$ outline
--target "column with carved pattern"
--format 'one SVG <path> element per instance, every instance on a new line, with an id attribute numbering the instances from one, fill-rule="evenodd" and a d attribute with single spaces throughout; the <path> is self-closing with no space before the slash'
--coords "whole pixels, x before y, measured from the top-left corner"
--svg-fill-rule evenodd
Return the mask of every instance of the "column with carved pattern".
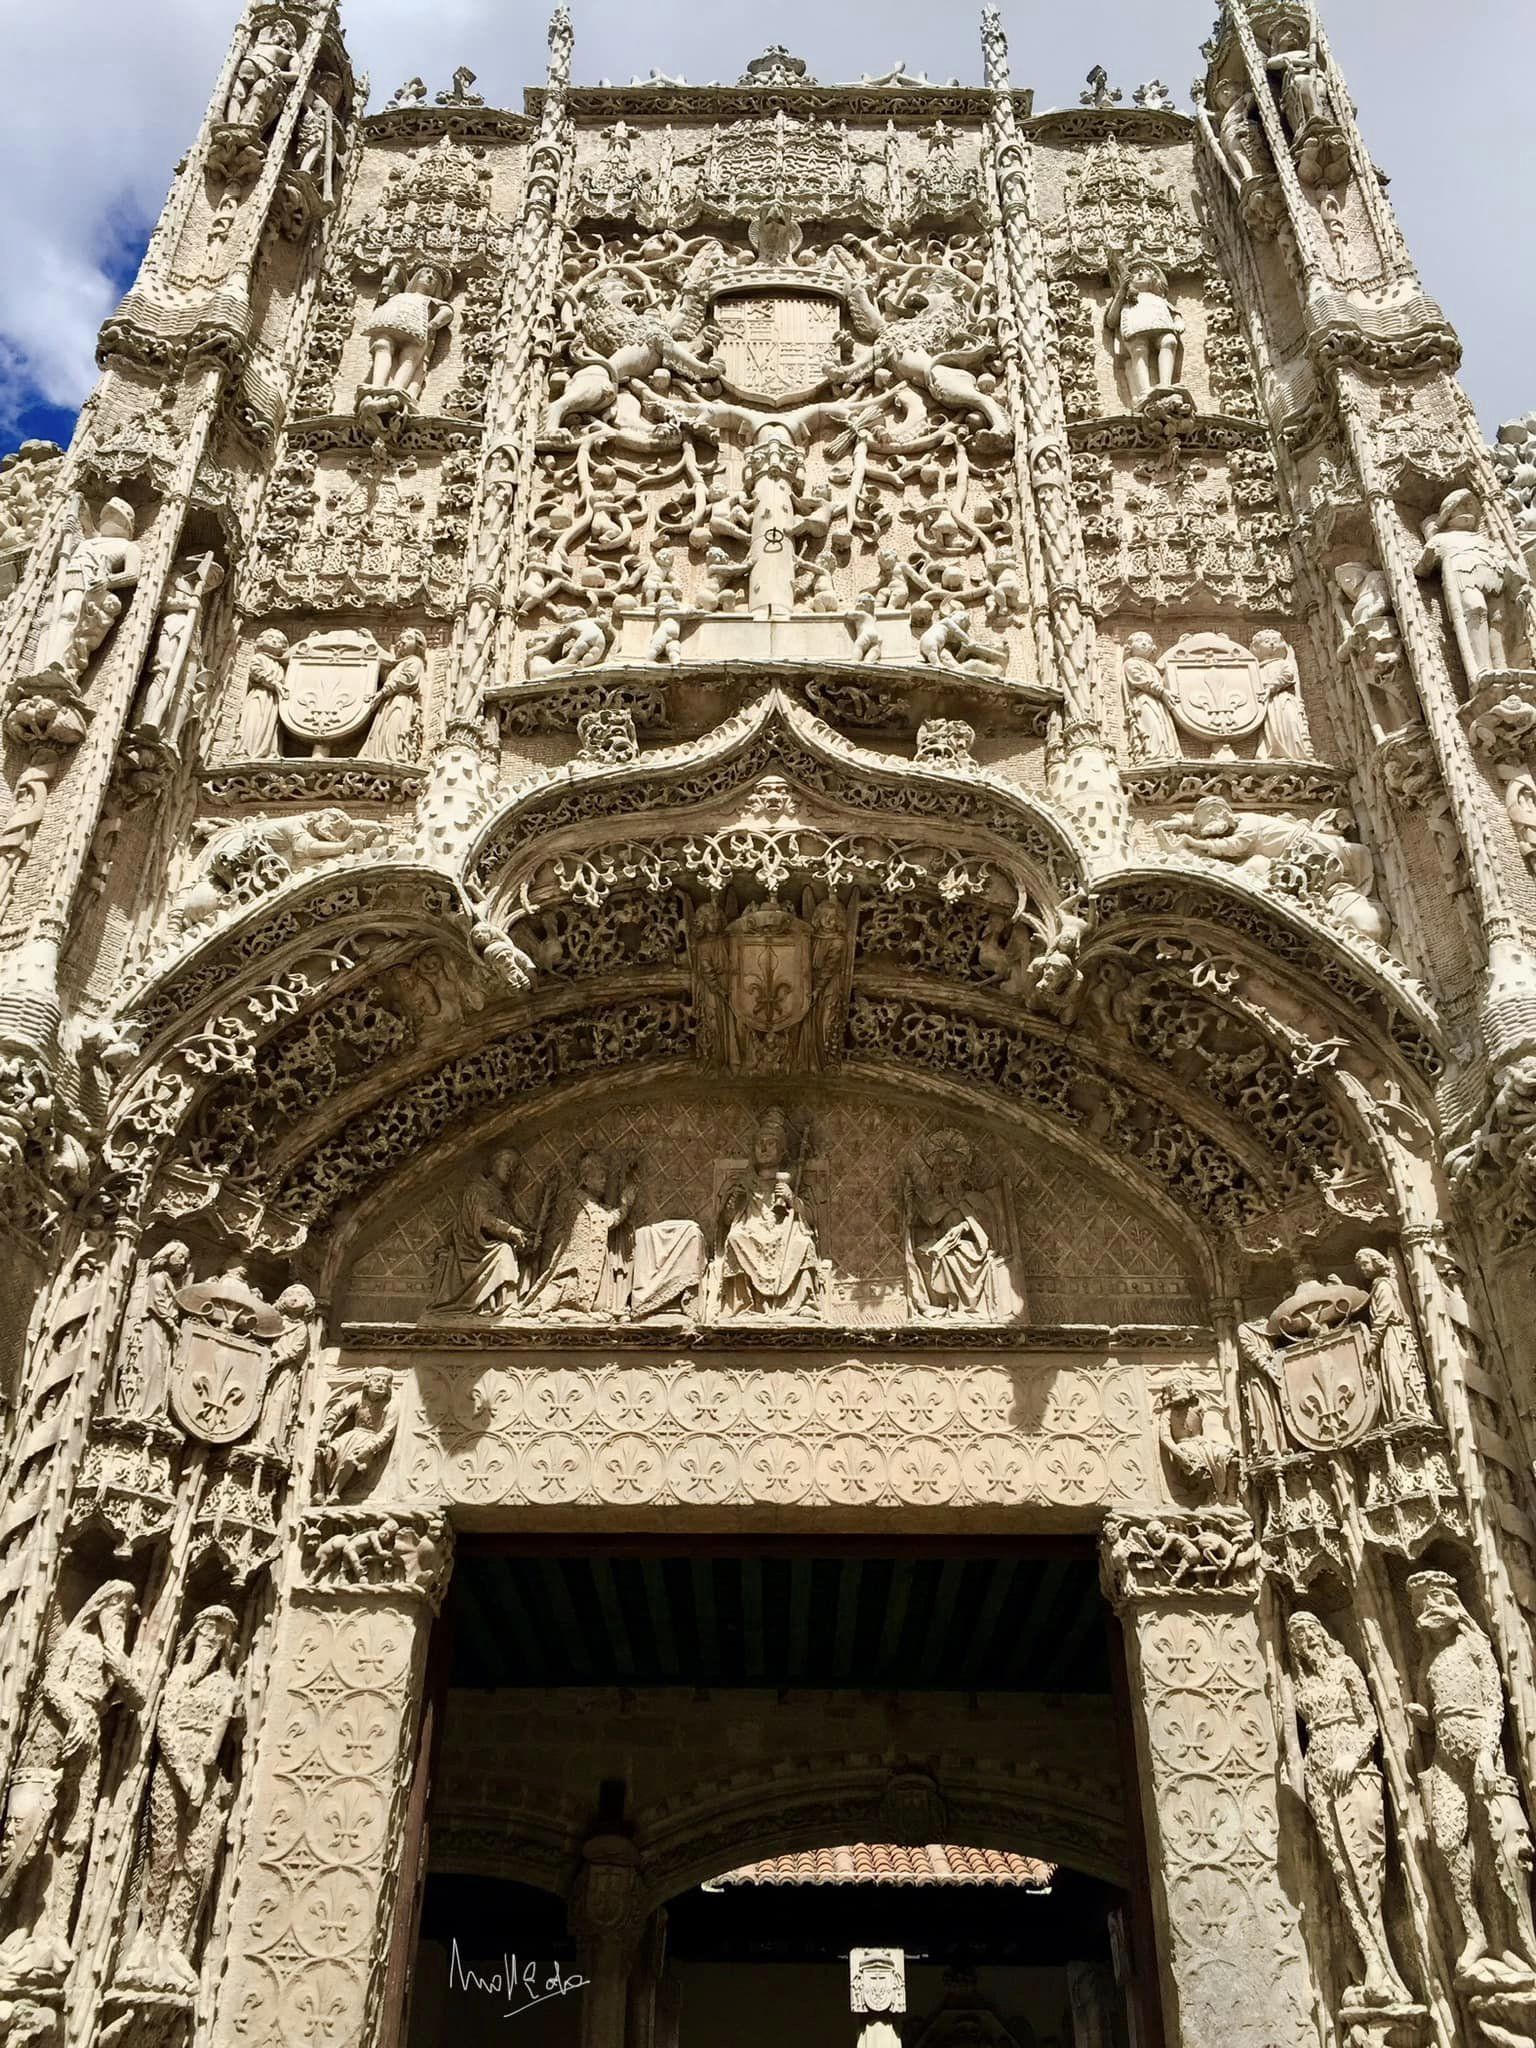
<path id="1" fill-rule="evenodd" d="M 227 1963 L 212 2028 L 214 2043 L 267 2048 L 321 2035 L 334 2048 L 361 2048 L 378 2037 L 428 1637 L 451 1567 L 451 1533 L 444 1518 L 428 1511 L 325 1508 L 306 1514 L 300 1534 L 300 1578 L 277 1622 L 266 1707 L 255 1731 L 238 1871 L 225 1946 Z"/>
<path id="2" fill-rule="evenodd" d="M 1168 2039 L 1177 2048 L 1312 2048 L 1319 2032 L 1296 1903 L 1284 1889 L 1278 1863 L 1277 1743 L 1259 1627 L 1260 1558 L 1252 1523 L 1241 1510 L 1214 1508 L 1187 1514 L 1111 1516 L 1105 1525 L 1100 1562 L 1106 1593 L 1123 1621 Z"/>

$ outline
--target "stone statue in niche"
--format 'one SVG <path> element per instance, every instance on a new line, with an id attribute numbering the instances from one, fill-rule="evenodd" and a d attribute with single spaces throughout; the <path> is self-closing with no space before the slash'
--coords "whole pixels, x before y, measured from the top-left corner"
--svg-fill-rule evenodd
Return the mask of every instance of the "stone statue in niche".
<path id="1" fill-rule="evenodd" d="M 702 1051 L 711 1063 L 738 1071 L 769 1074 L 832 1069 L 840 1060 L 847 1008 L 857 913 L 856 897 L 846 908 L 830 898 L 817 902 L 806 891 L 799 916 L 775 898 L 730 916 L 734 901 L 702 903 L 692 913 L 689 929 L 689 955 L 701 1024 Z"/>
<path id="2" fill-rule="evenodd" d="M 203 676 L 202 629 L 206 602 L 225 580 L 223 570 L 211 552 L 197 558 L 185 558 L 174 565 L 162 605 L 161 618 L 135 728 L 175 747 L 198 701 Z"/>
<path id="3" fill-rule="evenodd" d="M 241 707 L 238 748 L 239 759 L 264 760 L 279 755 L 279 703 L 284 683 L 288 641 L 281 629 L 269 628 L 258 634 L 247 674 L 245 694 Z"/>
<path id="4" fill-rule="evenodd" d="M 424 262 L 408 267 L 397 263 L 385 274 L 382 300 L 369 317 L 364 330 L 372 354 L 368 378 L 357 390 L 358 412 L 381 420 L 402 405 L 412 410 L 420 405 L 438 338 L 452 326 L 453 274 L 440 266 Z"/>
<path id="5" fill-rule="evenodd" d="M 10 1979 L 61 1977 L 71 1961 L 70 1937 L 82 1867 L 95 1827 L 103 1757 L 103 1719 L 116 1700 L 137 1711 L 144 1696 L 126 1649 L 127 1630 L 136 1610 L 136 1591 L 128 1581 L 112 1580 L 95 1589 L 54 1642 L 22 1735 L 0 1834 L 0 1906 L 13 1927 L 0 1946 L 0 1976 Z"/>
<path id="6" fill-rule="evenodd" d="M 341 1502 L 351 1494 L 364 1490 L 374 1481 L 394 1442 L 398 1424 L 395 1382 L 390 1372 L 378 1368 L 367 1370 L 360 1386 L 336 1393 L 328 1404 L 322 1423 L 316 1461 L 315 1490 L 318 1501 Z"/>
<path id="7" fill-rule="evenodd" d="M 1345 630 L 1337 652 L 1354 666 L 1372 725 L 1383 735 L 1417 721 L 1419 713 L 1406 684 L 1405 656 L 1388 581 L 1383 571 L 1366 562 L 1341 563 L 1333 573 L 1346 610 Z"/>
<path id="8" fill-rule="evenodd" d="M 1011 1320 L 1023 1307 L 1009 1271 L 1014 1241 L 1006 1194 L 995 1173 L 984 1167 L 969 1139 L 955 1129 L 942 1129 L 920 1143 L 903 1183 L 904 1236 L 909 1307 L 921 1317 L 962 1316 L 995 1323 Z"/>
<path id="9" fill-rule="evenodd" d="M 334 73 L 323 72 L 316 75 L 305 100 L 295 131 L 294 148 L 299 171 L 316 182 L 322 200 L 328 205 L 334 199 L 337 167 L 345 151 L 345 135 L 337 116 L 344 90 L 342 79 Z"/>
<path id="10" fill-rule="evenodd" d="M 1308 1736 L 1303 1769 L 1303 1789 L 1308 1811 L 1363 1966 L 1362 1978 L 1343 1995 L 1344 2010 L 1407 2007 L 1414 2003 L 1395 1966 L 1385 1928 L 1386 1815 L 1381 1773 L 1373 1758 L 1380 1730 L 1363 1673 L 1314 1615 L 1300 1611 L 1291 1617 L 1287 1628 L 1296 1710 Z"/>
<path id="11" fill-rule="evenodd" d="M 814 1213 L 801 1185 L 809 1140 L 805 1132 L 792 1156 L 789 1126 L 783 1111 L 772 1109 L 763 1116 L 753 1137 L 751 1162 L 726 1188 L 719 1216 L 719 1249 L 710 1292 L 720 1316 L 799 1316 L 820 1311 L 825 1290 L 825 1274 L 819 1251 Z"/>
<path id="12" fill-rule="evenodd" d="M 1258 886 L 1279 895 L 1287 894 L 1312 900 L 1322 912 L 1349 933 L 1384 946 L 1391 926 L 1374 897 L 1374 863 L 1369 851 L 1342 829 L 1349 822 L 1335 809 L 1304 822 L 1288 814 L 1240 812 L 1219 796 L 1201 797 L 1189 814 L 1175 814 L 1158 830 L 1171 849 L 1235 866 Z"/>
<path id="13" fill-rule="evenodd" d="M 1217 140 L 1228 171 L 1239 187 L 1268 173 L 1262 162 L 1263 139 L 1255 117 L 1255 104 L 1252 93 L 1236 82 L 1224 80 L 1217 83 L 1212 96 L 1212 107 L 1217 117 Z"/>
<path id="14" fill-rule="evenodd" d="M 1432 1741 L 1431 1761 L 1419 1776 L 1434 1847 L 1455 1903 L 1463 1939 L 1456 1972 L 1460 1984 L 1493 1990 L 1536 1982 L 1536 1935 L 1529 1894 L 1532 1848 L 1528 1819 L 1503 1757 L 1504 1692 L 1490 1639 L 1471 1617 L 1450 1574 L 1433 1570 L 1414 1573 L 1406 1582 L 1411 1614 L 1426 1657 L 1422 1681 L 1427 1703 L 1410 1705 L 1411 1719 Z"/>
<path id="15" fill-rule="evenodd" d="M 1217 1412 L 1206 1410 L 1191 1378 L 1181 1373 L 1158 1393 L 1158 1438 L 1166 1470 L 1178 1493 L 1196 1504 L 1227 1499 L 1236 1450 Z"/>
<path id="16" fill-rule="evenodd" d="M 279 18 L 263 25 L 253 36 L 238 64 L 225 101 L 222 118 L 226 125 L 261 132 L 277 115 L 298 77 L 297 55 L 298 37 L 293 23 Z"/>
<path id="17" fill-rule="evenodd" d="M 1511 652 L 1524 653 L 1518 605 L 1529 580 L 1524 569 L 1486 532 L 1483 506 L 1473 490 L 1453 490 L 1423 527 L 1425 546 L 1416 567 L 1421 578 L 1438 574 L 1470 695 L 1491 677 L 1509 671 Z"/>
<path id="18" fill-rule="evenodd" d="M 182 1316 L 177 1296 L 190 1279 L 191 1256 L 186 1243 L 172 1239 L 143 1262 L 129 1310 L 127 1330 L 122 1340 L 115 1380 L 108 1394 L 107 1414 L 139 1421 L 164 1418 L 168 1400 L 170 1368 L 176 1352 Z"/>
<path id="19" fill-rule="evenodd" d="M 414 764 L 420 757 L 422 697 L 427 673 L 427 645 L 424 633 L 410 628 L 400 636 L 393 661 L 380 688 L 365 747 L 368 759 L 399 765 Z"/>
<path id="20" fill-rule="evenodd" d="M 1263 708 L 1263 720 L 1257 757 L 1266 760 L 1308 761 L 1314 757 L 1300 690 L 1300 679 L 1294 650 L 1279 632 L 1267 629 L 1254 634 L 1251 646 L 1258 665 L 1260 702 Z"/>
<path id="21" fill-rule="evenodd" d="M 57 769 L 57 760 L 45 757 L 22 769 L 15 779 L 10 810 L 0 825 L 0 910 L 8 900 L 18 876 L 30 857 L 33 843 L 47 808 L 48 798 Z"/>
<path id="22" fill-rule="evenodd" d="M 182 1636 L 155 1720 L 155 1750 L 147 1801 L 147 1841 L 141 1880 L 140 1925 L 119 1972 L 121 1984 L 156 1991 L 195 1992 L 199 1982 L 193 1959 L 200 1922 L 231 1799 L 230 1779 L 220 1767 L 220 1756 L 236 1714 L 238 1687 L 234 1664 L 240 1624 L 230 1607 L 214 1604 L 196 1613 Z"/>
<path id="23" fill-rule="evenodd" d="M 303 1375 L 314 1345 L 317 1313 L 316 1299 L 308 1287 L 297 1283 L 282 1290 L 272 1306 L 284 1325 L 271 1346 L 267 1378 L 253 1439 L 255 1447 L 286 1458 L 291 1446 Z"/>
<path id="24" fill-rule="evenodd" d="M 1156 401 L 1159 410 L 1176 401 L 1180 411 L 1193 411 L 1193 403 L 1179 382 L 1183 351 L 1184 320 L 1170 302 L 1168 276 L 1156 261 L 1134 255 L 1115 261 L 1112 296 L 1105 314 L 1105 328 L 1116 360 L 1125 366 L 1133 409 L 1141 411 Z"/>
<path id="25" fill-rule="evenodd" d="M 1370 1293 L 1365 1313 L 1370 1335 L 1369 1361 L 1379 1381 L 1383 1420 L 1428 1419 L 1430 1411 L 1423 1358 L 1390 1256 L 1368 1246 L 1356 1254 L 1356 1266 Z"/>
<path id="26" fill-rule="evenodd" d="M 1341 185 L 1350 175 L 1348 146 L 1333 107 L 1315 37 L 1305 19 L 1281 16 L 1270 33 L 1265 66 L 1277 78 L 1281 105 L 1299 177 L 1308 185 Z"/>
<path id="27" fill-rule="evenodd" d="M 525 1215 L 518 1195 L 523 1165 L 517 1152 L 507 1149 L 495 1152 L 486 1169 L 469 1181 L 461 1197 L 446 1251 L 444 1267 L 435 1306 L 457 1313 L 498 1315 L 520 1302 L 528 1281 L 542 1221 Z"/>
<path id="28" fill-rule="evenodd" d="M 59 561 L 39 651 L 39 669 L 59 672 L 72 684 L 78 684 L 92 659 L 113 630 L 124 609 L 125 595 L 133 590 L 141 573 L 142 549 L 134 536 L 136 520 L 132 506 L 119 497 L 108 500 L 94 519 L 84 498 L 76 497 Z"/>
<path id="29" fill-rule="evenodd" d="M 1183 749 L 1169 705 L 1167 685 L 1157 659 L 1156 645 L 1150 633 L 1137 632 L 1130 635 L 1125 644 L 1122 661 L 1122 678 L 1126 701 L 1131 761 L 1145 763 L 1179 759 Z"/>

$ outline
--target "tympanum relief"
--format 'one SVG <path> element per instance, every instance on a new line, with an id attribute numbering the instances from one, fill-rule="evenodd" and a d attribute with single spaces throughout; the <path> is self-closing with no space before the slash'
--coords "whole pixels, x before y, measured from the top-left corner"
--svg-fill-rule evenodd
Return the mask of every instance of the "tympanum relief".
<path id="1" fill-rule="evenodd" d="M 830 1099 L 786 1110 L 772 1099 L 687 1097 L 665 1109 L 614 1110 L 500 1150 L 386 1230 L 353 1273 L 344 1313 L 352 1320 L 538 1325 L 652 1321 L 721 1326 L 921 1323 L 935 1329 L 1090 1320 L 1181 1324 L 1198 1318 L 1197 1297 L 1176 1252 L 1143 1223 L 1133 1225 L 1107 1190 L 1087 1189 L 1068 1162 L 1034 1158 L 930 1111 L 921 1116 Z M 1101 1279 L 1085 1292 L 1078 1260 L 1090 1240 L 1101 1248 Z"/>

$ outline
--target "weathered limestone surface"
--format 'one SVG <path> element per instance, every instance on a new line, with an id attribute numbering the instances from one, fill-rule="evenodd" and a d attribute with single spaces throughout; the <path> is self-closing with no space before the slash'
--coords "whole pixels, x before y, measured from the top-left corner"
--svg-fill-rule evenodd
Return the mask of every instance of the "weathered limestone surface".
<path id="1" fill-rule="evenodd" d="M 69 451 L 31 443 L 0 465 L 0 2034 L 48 2048 L 394 2042 L 417 1888 L 428 1645 L 456 1534 L 1069 1541 L 1100 1554 L 1128 1676 L 1118 1710 L 921 1694 L 923 1709 L 741 1699 L 726 1755 L 691 1698 L 634 1708 L 630 1832 L 592 1824 L 603 1745 L 530 1701 L 473 1708 L 441 1795 L 440 1864 L 561 1892 L 595 1987 L 582 2019 L 593 2048 L 660 2027 L 661 1913 L 671 1892 L 755 1853 L 937 1825 L 1149 1891 L 1155 1939 L 1127 1938 L 1172 2048 L 1504 2048 L 1536 2041 L 1533 1252 L 1536 1247 L 1536 468 L 1530 419 L 1479 445 L 1446 316 L 1422 291 L 1310 0 L 1225 0 L 1192 113 L 1096 70 L 1076 107 L 1036 114 L 989 8 L 975 86 L 886 72 L 832 84 L 772 48 L 731 84 L 581 85 L 564 9 L 524 111 L 416 80 L 369 112 L 330 0 L 260 0 L 243 18 L 138 277 L 101 335 L 102 384 Z M 854 1983 L 877 2031 L 895 1980 L 878 1962 Z M 673 1723 L 697 1729 L 696 1783 L 668 1775 Z M 1082 1976 L 1073 1999 L 1096 2026 L 1115 1987 Z"/>

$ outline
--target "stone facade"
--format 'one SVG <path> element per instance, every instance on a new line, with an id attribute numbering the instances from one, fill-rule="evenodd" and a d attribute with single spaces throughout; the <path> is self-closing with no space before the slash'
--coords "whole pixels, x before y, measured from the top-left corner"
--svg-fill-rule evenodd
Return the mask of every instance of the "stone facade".
<path id="1" fill-rule="evenodd" d="M 414 1896 L 423 1674 L 458 1532 L 760 1532 L 1095 1540 L 1123 1641 L 1141 1825 L 1089 1767 L 1113 1731 L 1025 1720 L 977 1763 L 937 1702 L 932 1735 L 970 1839 L 1126 1879 L 1144 1842 L 1164 2039 L 1180 2048 L 1502 2048 L 1536 2039 L 1529 1812 L 1535 1795 L 1536 659 L 1529 420 L 1484 449 L 1458 384 L 1456 335 L 1421 287 L 1308 0 L 1225 0 L 1192 116 L 1095 76 L 1077 108 L 1035 115 L 988 10 L 979 87 L 890 74 L 827 86 L 775 49 L 731 85 L 576 86 L 565 12 L 524 113 L 415 82 L 369 113 L 328 0 L 254 0 L 134 285 L 100 337 L 101 385 L 68 452 L 33 443 L 0 468 L 0 681 L 8 810 L 0 830 L 0 1336 L 6 1472 L 0 1516 L 0 2035 L 52 2048 L 393 2041 Z M 582 2021 L 591 2048 L 623 2048 L 626 1974 L 669 1887 L 878 1820 L 888 1771 L 850 1754 L 837 1789 L 665 1780 L 639 1835 L 587 1838 L 554 1781 L 470 1771 L 518 1737 L 471 1721 L 441 1835 L 450 1861 L 564 1889 L 597 1986 Z"/>

